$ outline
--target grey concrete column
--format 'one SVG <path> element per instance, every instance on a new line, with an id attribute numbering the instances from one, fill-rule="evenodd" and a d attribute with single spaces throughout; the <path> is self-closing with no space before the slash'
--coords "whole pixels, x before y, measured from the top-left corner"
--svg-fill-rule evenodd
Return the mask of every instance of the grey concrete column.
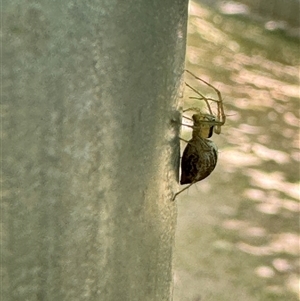
<path id="1" fill-rule="evenodd" d="M 176 214 L 175 203 L 170 201 L 177 188 L 176 180 L 179 157 L 177 136 L 179 125 L 171 121 L 178 118 L 177 110 L 180 98 L 185 50 L 187 15 L 187 0 L 95 0 L 85 1 L 31 0 L 25 1 L 3 0 L 2 81 L 2 159 L 3 177 L 1 213 L 2 231 L 1 298 L 6 301 L 83 300 L 124 301 L 171 300 L 172 282 L 171 264 Z"/>

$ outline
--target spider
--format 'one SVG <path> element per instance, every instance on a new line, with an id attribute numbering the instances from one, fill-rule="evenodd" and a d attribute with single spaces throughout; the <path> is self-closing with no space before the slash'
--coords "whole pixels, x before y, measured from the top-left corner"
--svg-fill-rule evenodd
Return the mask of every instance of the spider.
<path id="1" fill-rule="evenodd" d="M 200 108 L 194 107 L 185 110 L 182 112 L 192 111 L 196 113 L 192 115 L 192 119 L 184 116 L 184 118 L 191 120 L 193 125 L 184 125 L 192 128 L 192 139 L 188 141 L 181 139 L 187 143 L 181 161 L 181 176 L 180 183 L 181 185 L 190 184 L 178 192 L 173 197 L 173 202 L 177 196 L 197 182 L 202 180 L 211 174 L 216 165 L 218 156 L 218 150 L 215 144 L 209 139 L 213 134 L 214 131 L 217 135 L 221 133 L 221 127 L 225 124 L 226 118 L 223 106 L 223 100 L 220 91 L 204 80 L 198 77 L 188 70 L 184 70 L 198 80 L 210 87 L 217 93 L 219 99 L 208 98 L 206 97 L 193 87 L 186 83 L 186 86 L 196 93 L 198 97 L 189 97 L 192 99 L 203 100 L 208 108 L 209 114 L 201 112 Z M 209 101 L 215 102 L 217 105 L 217 116 L 214 116 Z"/>

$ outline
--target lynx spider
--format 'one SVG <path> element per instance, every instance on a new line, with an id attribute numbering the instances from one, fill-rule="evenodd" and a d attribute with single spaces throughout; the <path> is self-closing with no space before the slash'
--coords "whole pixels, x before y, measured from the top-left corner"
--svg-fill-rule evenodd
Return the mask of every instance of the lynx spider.
<path id="1" fill-rule="evenodd" d="M 202 180 L 208 176 L 215 168 L 217 161 L 217 146 L 209 139 L 215 131 L 216 135 L 221 133 L 221 127 L 225 124 L 226 118 L 223 105 L 223 100 L 220 91 L 206 81 L 198 77 L 188 70 L 184 70 L 189 74 L 195 78 L 213 89 L 217 93 L 218 99 L 208 98 L 187 83 L 184 84 L 197 94 L 197 97 L 190 97 L 190 98 L 204 101 L 210 114 L 202 113 L 200 108 L 194 107 L 185 110 L 182 112 L 192 111 L 196 113 L 192 115 L 192 119 L 184 116 L 185 118 L 193 121 L 193 125 L 184 125 L 193 128 L 192 139 L 188 141 L 181 139 L 187 143 L 181 161 L 181 175 L 180 184 L 190 184 L 178 192 L 173 197 L 173 202 L 177 196 L 197 182 Z M 209 102 L 210 101 L 217 103 L 217 116 L 214 115 Z"/>

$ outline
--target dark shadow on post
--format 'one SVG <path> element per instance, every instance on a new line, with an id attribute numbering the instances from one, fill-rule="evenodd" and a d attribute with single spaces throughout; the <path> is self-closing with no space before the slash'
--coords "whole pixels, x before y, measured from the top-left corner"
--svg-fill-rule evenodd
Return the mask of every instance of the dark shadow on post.
<path id="1" fill-rule="evenodd" d="M 171 266 L 176 211 L 172 196 L 177 189 L 176 181 L 179 156 L 178 124 L 172 122 L 178 115 L 185 51 L 187 16 L 187 0 L 121 1 L 33 1 L 24 3 L 4 0 L 2 14 L 4 29 L 3 48 L 3 164 L 4 178 L 2 210 L 2 298 L 7 301 L 30 300 L 171 300 L 172 282 Z"/>

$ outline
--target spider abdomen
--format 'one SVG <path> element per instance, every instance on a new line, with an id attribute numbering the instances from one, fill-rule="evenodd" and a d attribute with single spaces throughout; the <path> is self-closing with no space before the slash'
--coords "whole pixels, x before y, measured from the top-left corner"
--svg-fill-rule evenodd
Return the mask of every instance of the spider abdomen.
<path id="1" fill-rule="evenodd" d="M 189 184 L 197 182 L 202 180 L 208 176 L 214 169 L 217 163 L 218 152 L 215 144 L 211 140 L 204 138 L 199 137 L 201 136 L 196 136 L 191 139 L 188 143 L 183 153 L 181 164 L 181 175 L 180 184 Z"/>

